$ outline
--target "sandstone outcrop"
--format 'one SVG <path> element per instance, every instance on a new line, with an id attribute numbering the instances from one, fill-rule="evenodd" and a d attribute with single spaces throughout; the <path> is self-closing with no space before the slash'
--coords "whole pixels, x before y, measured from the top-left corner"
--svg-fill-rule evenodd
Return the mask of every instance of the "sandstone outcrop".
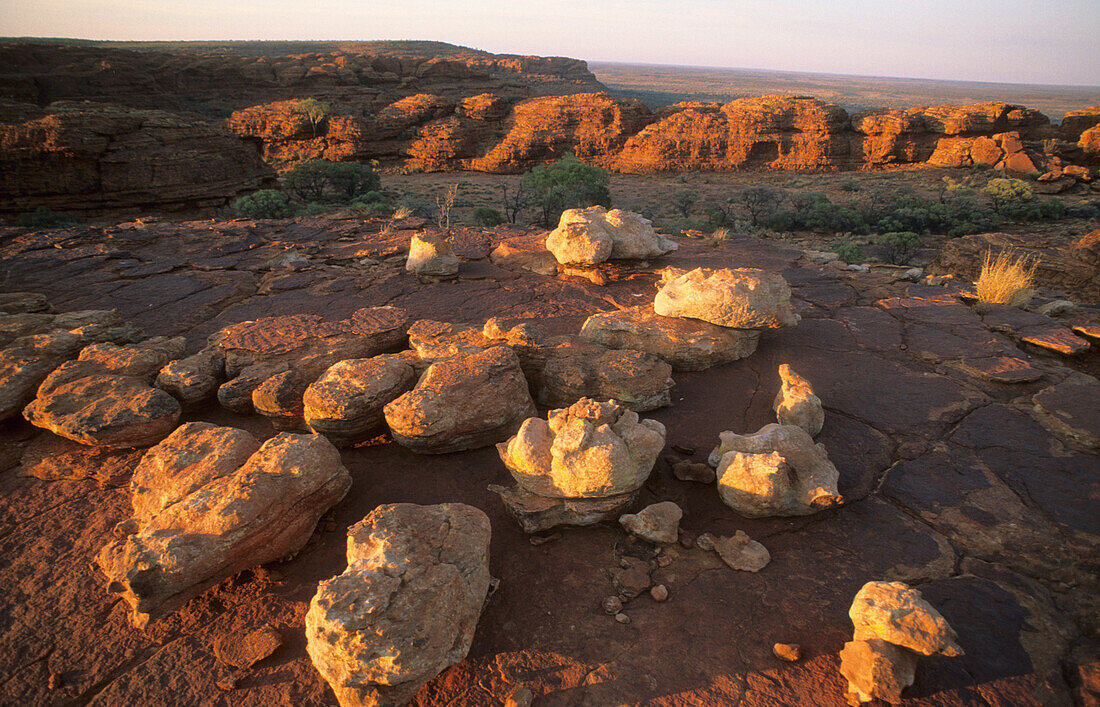
<path id="1" fill-rule="evenodd" d="M 262 162 L 258 154 L 223 127 L 173 113 L 140 110 L 101 104 L 53 104 L 47 116 L 18 125 L 0 125 L 0 211 L 27 212 L 43 206 L 60 211 L 98 211 L 123 208 L 164 209 L 222 206 L 235 196 L 259 189 L 274 182 L 274 172 Z"/>
<path id="2" fill-rule="evenodd" d="M 382 355 L 373 358 L 344 360 L 333 365 L 306 389 L 303 399 L 305 423 L 316 433 L 326 435 L 338 448 L 364 439 L 371 433 L 384 427 L 383 407 L 412 388 L 416 380 L 414 369 L 397 356 Z"/>
<path id="3" fill-rule="evenodd" d="M 679 245 L 654 231 L 650 221 L 637 213 L 616 209 L 608 210 L 600 205 L 586 208 L 568 209 L 561 214 L 558 226 L 547 237 L 546 246 L 560 264 L 596 264 L 609 259 L 645 259 L 657 257 L 677 249 Z"/>
<path id="4" fill-rule="evenodd" d="M 385 405 L 384 414 L 395 441 L 419 453 L 437 454 L 478 448 L 507 439 L 535 410 L 522 370 L 514 353 L 506 347 L 498 346 L 480 352 L 454 356 L 431 364 L 413 389 Z"/>
<path id="5" fill-rule="evenodd" d="M 814 443 L 812 438 L 800 427 L 770 423 L 754 434 L 742 436 L 729 431 L 721 433 L 719 446 L 710 454 L 709 463 L 717 469 L 718 492 L 724 502 L 740 514 L 750 517 L 789 516 L 808 515 L 840 504 L 843 500 L 837 489 L 838 472 L 829 460 L 823 445 Z"/>
<path id="6" fill-rule="evenodd" d="M 150 387 L 157 373 L 170 360 L 182 355 L 185 346 L 182 338 L 168 339 L 159 337 L 136 344 L 121 346 L 109 343 L 91 345 L 84 348 L 77 359 L 60 364 L 40 385 L 35 398 L 23 411 L 24 417 L 34 425 L 82 444 L 113 449 L 149 446 L 163 438 L 175 428 L 181 412 L 179 403 L 164 391 Z"/>
<path id="7" fill-rule="evenodd" d="M 393 504 L 379 506 L 348 531 L 346 571 L 319 584 L 306 617 L 307 650 L 316 669 L 332 687 L 342 707 L 366 705 L 404 705 L 420 687 L 448 667 L 462 661 L 468 653 L 490 583 L 488 562 L 491 529 L 488 518 L 480 510 L 463 504 L 449 503 L 432 506 Z"/>
<path id="8" fill-rule="evenodd" d="M 855 628 L 853 640 L 845 644 L 840 654 L 842 675 L 848 680 L 848 701 L 853 704 L 879 699 L 895 704 L 901 703 L 901 692 L 913 683 L 919 655 L 962 656 L 963 652 L 956 642 L 957 635 L 940 613 L 923 599 L 920 592 L 901 582 L 872 582 L 865 584 L 857 594 L 849 611 L 849 615 Z"/>
<path id="9" fill-rule="evenodd" d="M 406 270 L 415 274 L 442 277 L 449 277 L 457 274 L 459 269 L 459 261 L 442 234 L 423 232 L 412 235 L 406 262 Z"/>
<path id="10" fill-rule="evenodd" d="M 791 290 L 782 276 L 756 269 L 725 269 L 715 270 L 697 268 L 667 282 L 658 292 L 654 301 L 654 312 L 663 316 L 697 319 L 720 326 L 742 329 L 778 328 L 797 324 L 800 318 L 793 310 L 790 303 Z"/>
<path id="11" fill-rule="evenodd" d="M 619 522 L 622 527 L 633 535 L 653 543 L 675 543 L 678 539 L 679 523 L 683 515 L 682 509 L 675 502 L 667 501 L 650 505 L 634 514 L 627 514 L 620 516 Z"/>
<path id="12" fill-rule="evenodd" d="M 667 361 L 674 370 L 698 371 L 746 357 L 754 352 L 759 341 L 760 331 L 752 329 L 737 329 L 715 325 L 694 319 L 660 316 L 649 304 L 625 309 L 592 315 L 582 325 L 580 336 L 612 349 L 629 349 L 646 352 Z"/>
<path id="13" fill-rule="evenodd" d="M 141 332 L 114 310 L 91 310 L 54 314 L 42 310 L 49 307 L 44 300 L 26 293 L 12 293 L 3 304 L 5 313 L 0 315 L 0 394 L 0 421 L 19 414 L 34 397 L 40 385 L 53 370 L 78 354 L 86 345 L 103 342 L 122 344 L 131 343 L 142 338 Z"/>
<path id="14" fill-rule="evenodd" d="M 773 409 L 776 413 L 779 424 L 796 426 L 807 432 L 811 437 L 815 437 L 822 429 L 824 422 L 824 413 L 821 401 L 814 393 L 810 382 L 792 370 L 788 364 L 780 364 L 779 369 L 781 388 L 773 402 Z"/>
<path id="15" fill-rule="evenodd" d="M 509 511 L 526 532 L 535 532 L 559 525 L 588 525 L 619 516 L 633 501 L 637 491 L 648 477 L 664 444 L 665 427 L 654 420 L 639 420 L 637 414 L 612 402 L 601 403 L 591 399 L 582 399 L 570 407 L 549 412 L 546 420 L 534 417 L 525 421 L 515 436 L 497 448 L 505 465 L 518 484 L 515 488 L 490 487 L 501 497 Z"/>
<path id="16" fill-rule="evenodd" d="M 336 449 L 321 436 L 281 434 L 260 445 L 252 436 L 240 430 L 201 423 L 187 423 L 147 453 L 135 471 L 131 485 L 134 515 L 115 529 L 117 538 L 102 549 L 96 561 L 108 579 L 108 591 L 121 596 L 131 608 L 133 624 L 141 629 L 151 620 L 170 612 L 209 587 L 248 568 L 286 556 L 300 549 L 310 537 L 320 516 L 344 496 L 352 483 Z"/>

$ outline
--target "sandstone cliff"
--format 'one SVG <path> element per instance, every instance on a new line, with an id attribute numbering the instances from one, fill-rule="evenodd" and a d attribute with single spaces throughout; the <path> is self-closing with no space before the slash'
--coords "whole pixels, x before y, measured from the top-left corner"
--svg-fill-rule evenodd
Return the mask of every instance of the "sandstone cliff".
<path id="1" fill-rule="evenodd" d="M 222 127 L 167 112 L 139 110 L 103 104 L 91 105 L 61 102 L 48 107 L 50 114 L 18 125 L 0 125 L 0 212 L 25 212 L 43 206 L 61 210 L 101 210 L 131 208 L 174 208 L 223 205 L 232 196 L 257 189 L 273 181 L 274 172 L 262 162 L 258 153 Z"/>

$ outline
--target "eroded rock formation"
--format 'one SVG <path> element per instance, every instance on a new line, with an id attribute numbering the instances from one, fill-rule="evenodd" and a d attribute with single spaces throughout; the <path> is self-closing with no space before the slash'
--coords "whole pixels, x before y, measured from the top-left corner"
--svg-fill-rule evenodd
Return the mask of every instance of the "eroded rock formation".
<path id="1" fill-rule="evenodd" d="M 654 312 L 663 316 L 697 319 L 720 326 L 741 329 L 757 329 L 774 328 L 796 325 L 800 318 L 793 310 L 790 303 L 791 291 L 782 276 L 757 269 L 713 269 L 697 268 L 670 280 L 659 290 L 654 300 Z"/>
<path id="2" fill-rule="evenodd" d="M 611 259 L 645 259 L 657 257 L 677 249 L 677 244 L 656 232 L 649 220 L 636 213 L 617 209 L 608 210 L 600 205 L 586 208 L 568 209 L 562 213 L 557 227 L 547 236 L 546 247 L 555 257 L 558 263 L 592 265 Z"/>
<path id="3" fill-rule="evenodd" d="M 308 654 L 317 670 L 332 687 L 341 706 L 405 705 L 422 685 L 448 667 L 462 661 L 468 653 L 489 586 L 490 520 L 478 509 L 457 502 L 425 507 L 408 503 L 380 505 L 348 531 L 346 571 L 319 584 L 305 619 Z"/>

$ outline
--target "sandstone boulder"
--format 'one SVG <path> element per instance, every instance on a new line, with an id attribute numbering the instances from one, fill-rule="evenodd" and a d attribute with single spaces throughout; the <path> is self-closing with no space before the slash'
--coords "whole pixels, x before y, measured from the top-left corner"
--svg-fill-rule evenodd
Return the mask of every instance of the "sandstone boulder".
<path id="1" fill-rule="evenodd" d="M 858 641 L 863 640 L 880 639 L 923 655 L 941 654 L 947 656 L 960 656 L 964 653 L 957 643 L 957 635 L 940 613 L 923 599 L 920 592 L 901 582 L 889 582 L 873 581 L 865 584 L 856 595 L 850 608 L 849 615 L 855 628 L 854 639 Z"/>
<path id="2" fill-rule="evenodd" d="M 409 345 L 424 362 L 431 363 L 461 354 L 467 354 L 479 352 L 493 346 L 499 346 L 503 343 L 483 334 L 481 329 L 470 325 L 430 320 L 417 320 L 408 328 Z"/>
<path id="3" fill-rule="evenodd" d="M 773 402 L 773 409 L 776 413 L 779 424 L 796 426 L 804 430 L 812 437 L 816 436 L 822 429 L 824 421 L 824 413 L 820 399 L 813 392 L 812 386 L 807 380 L 793 371 L 788 364 L 780 364 L 779 371 L 781 382 L 781 388 Z"/>
<path id="4" fill-rule="evenodd" d="M 711 453 L 709 461 L 717 470 L 718 491 L 723 501 L 737 512 L 748 517 L 791 516 L 811 514 L 840 504 L 843 500 L 837 489 L 838 472 L 829 460 L 823 445 L 814 443 L 812 438 L 800 427 L 770 423 L 754 434 L 742 436 L 729 431 L 721 433 L 719 446 Z"/>
<path id="5" fill-rule="evenodd" d="M 489 586 L 490 521 L 480 510 L 460 503 L 434 505 L 382 504 L 348 531 L 347 568 L 342 574 L 320 583 L 306 616 L 307 651 L 318 672 L 331 685 L 341 706 L 405 705 L 423 685 L 445 669 L 462 661 L 467 656 Z"/>
<path id="6" fill-rule="evenodd" d="M 302 397 L 310 382 L 294 368 L 271 376 L 258 385 L 252 392 L 252 406 L 255 412 L 267 418 L 271 423 L 274 429 L 283 431 L 298 430 L 304 428 Z"/>
<path id="7" fill-rule="evenodd" d="M 639 412 L 650 411 L 670 404 L 673 381 L 669 364 L 655 356 L 638 351 L 606 348 L 585 340 L 572 337 L 545 351 L 547 359 L 537 378 L 538 402 L 549 407 L 565 407 L 582 398 L 617 401 L 627 408 Z"/>
<path id="8" fill-rule="evenodd" d="M 621 310 L 596 314 L 589 317 L 581 328 L 580 336 L 613 349 L 630 349 L 645 352 L 659 357 L 668 362 L 674 370 L 698 371 L 746 357 L 754 352 L 759 341 L 760 331 L 751 329 L 734 329 L 697 320 L 662 316 L 654 312 L 652 306 L 642 305 Z"/>
<path id="9" fill-rule="evenodd" d="M 530 493 L 551 498 L 600 498 L 633 492 L 643 485 L 664 445 L 666 428 L 655 420 L 639 420 L 638 414 L 612 402 L 601 403 L 586 397 L 568 408 L 549 411 L 547 421 L 533 416 L 524 422 L 514 437 L 497 447 L 506 466 L 519 485 Z"/>
<path id="10" fill-rule="evenodd" d="M 683 515 L 682 509 L 675 502 L 667 501 L 650 505 L 635 514 L 626 514 L 619 517 L 619 522 L 622 527 L 633 535 L 653 543 L 675 543 L 678 539 L 679 523 Z"/>
<path id="11" fill-rule="evenodd" d="M 66 362 L 53 371 L 39 387 L 35 399 L 24 410 L 23 415 L 31 423 L 66 438 L 87 445 L 115 449 L 148 446 L 158 441 L 174 429 L 181 413 L 179 403 L 165 392 L 151 387 L 152 380 L 167 361 L 182 354 L 184 340 L 159 337 L 141 343 L 122 346 L 108 343 L 88 345 L 81 352 L 78 359 Z"/>
<path id="12" fill-rule="evenodd" d="M 225 377 L 225 351 L 217 347 L 208 347 L 195 354 L 170 362 L 163 367 L 156 377 L 156 386 L 171 394 L 184 405 L 193 405 L 207 400 L 214 396 Z"/>
<path id="13" fill-rule="evenodd" d="M 384 406 L 384 415 L 396 442 L 417 452 L 433 454 L 478 448 L 506 439 L 518 428 L 523 420 L 536 413 L 518 358 L 508 347 L 496 346 L 480 352 L 454 356 L 430 365 L 413 389 Z"/>
<path id="14" fill-rule="evenodd" d="M 879 699 L 892 704 L 900 704 L 902 691 L 914 682 L 917 656 L 906 649 L 898 647 L 880 639 L 866 640 L 856 640 L 846 643 L 840 654 L 840 672 L 848 681 L 848 696 L 850 703 L 855 704 Z"/>
<path id="15" fill-rule="evenodd" d="M 245 432 L 203 423 L 187 423 L 147 453 L 135 471 L 132 484 L 134 516 L 116 527 L 116 539 L 102 549 L 96 561 L 108 579 L 108 591 L 121 596 L 130 605 L 134 625 L 142 629 L 150 620 L 170 612 L 209 587 L 248 568 L 284 557 L 302 548 L 322 514 L 343 498 L 352 483 L 337 451 L 323 436 L 280 434 L 261 445 Z"/>
<path id="16" fill-rule="evenodd" d="M 351 359 L 336 363 L 306 389 L 303 398 L 305 423 L 316 433 L 326 435 L 338 448 L 360 441 L 384 426 L 383 407 L 412 388 L 416 379 L 414 369 L 397 356 L 383 355 L 366 359 Z"/>
<path id="17" fill-rule="evenodd" d="M 520 486 L 508 488 L 497 485 L 489 485 L 488 490 L 499 495 L 507 510 L 525 533 L 533 534 L 561 526 L 588 526 L 617 518 L 635 502 L 638 492 L 632 492 L 600 498 L 553 498 L 530 493 Z"/>
<path id="18" fill-rule="evenodd" d="M 790 302 L 791 290 L 782 276 L 756 269 L 727 269 L 713 270 L 698 268 L 671 280 L 658 291 L 654 301 L 654 310 L 658 315 L 697 319 L 721 326 L 742 329 L 762 329 L 796 325 L 800 318 L 792 309 Z"/>
<path id="19" fill-rule="evenodd" d="M 546 246 L 560 264 L 595 264 L 610 259 L 644 259 L 656 257 L 677 249 L 676 243 L 655 232 L 650 221 L 636 213 L 617 209 L 608 210 L 600 205 L 581 209 L 568 209 L 562 213 L 558 226 L 547 238 Z"/>
<path id="20" fill-rule="evenodd" d="M 442 277 L 448 277 L 457 275 L 459 268 L 459 262 L 443 234 L 426 232 L 414 234 L 411 238 L 406 264 L 406 270 L 415 274 Z"/>

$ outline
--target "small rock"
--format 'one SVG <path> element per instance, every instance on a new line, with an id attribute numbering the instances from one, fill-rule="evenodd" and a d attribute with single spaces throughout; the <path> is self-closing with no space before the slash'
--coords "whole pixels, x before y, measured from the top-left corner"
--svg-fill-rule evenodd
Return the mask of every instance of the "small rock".
<path id="1" fill-rule="evenodd" d="M 901 692 L 913 683 L 917 659 L 914 653 L 879 639 L 857 640 L 846 643 L 840 654 L 842 675 L 848 680 L 848 698 L 850 705 L 880 699 L 892 704 L 901 703 Z"/>
<path id="2" fill-rule="evenodd" d="M 781 364 L 778 369 L 781 381 L 781 388 L 773 402 L 773 409 L 776 413 L 779 424 L 800 427 L 812 437 L 816 436 L 821 430 L 824 422 L 824 413 L 821 400 L 815 395 L 810 382 L 792 370 L 788 364 Z"/>
<path id="3" fill-rule="evenodd" d="M 773 655 L 781 660 L 788 662 L 797 662 L 802 656 L 800 644 L 775 643 L 772 649 Z"/>
<path id="4" fill-rule="evenodd" d="M 625 514 L 619 518 L 620 525 L 630 533 L 644 540 L 656 543 L 675 543 L 678 538 L 678 526 L 683 514 L 679 506 L 673 502 L 667 501 L 648 506 L 636 514 Z"/>
<path id="5" fill-rule="evenodd" d="M 619 612 L 614 617 L 615 621 L 621 624 L 629 624 L 631 620 L 629 616 L 624 613 Z"/>
<path id="6" fill-rule="evenodd" d="M 406 263 L 406 270 L 415 274 L 445 277 L 456 275 L 459 270 L 459 261 L 442 234 L 424 232 L 415 234 L 411 237 L 409 251 Z"/>
<path id="7" fill-rule="evenodd" d="M 621 596 L 631 600 L 651 587 L 650 566 L 642 560 L 632 557 L 623 558 L 623 567 L 612 572 L 612 583 Z"/>
<path id="8" fill-rule="evenodd" d="M 610 615 L 615 615 L 621 612 L 623 605 L 621 600 L 616 596 L 607 596 L 602 603 L 602 607 L 605 612 Z"/>
<path id="9" fill-rule="evenodd" d="M 677 444 L 671 445 L 671 449 L 677 452 L 686 456 L 692 456 L 696 452 L 695 448 Z"/>
<path id="10" fill-rule="evenodd" d="M 681 481 L 689 481 L 707 484 L 714 483 L 716 476 L 715 470 L 705 463 L 696 463 L 689 460 L 684 460 L 673 464 L 672 469 L 674 476 Z"/>
<path id="11" fill-rule="evenodd" d="M 923 274 L 922 268 L 911 268 L 906 270 L 904 274 L 907 280 L 915 282 L 919 281 Z"/>
<path id="12" fill-rule="evenodd" d="M 1036 313 L 1051 317 L 1070 312 L 1076 308 L 1075 303 L 1071 301 L 1062 299 L 1063 300 L 1055 300 L 1039 307 Z"/>
<path id="13" fill-rule="evenodd" d="M 221 678 L 216 681 L 216 686 L 223 691 L 231 691 L 237 688 L 237 678 L 233 675 L 228 675 Z"/>
<path id="14" fill-rule="evenodd" d="M 712 551 L 715 547 L 715 537 L 709 533 L 704 533 L 696 538 L 695 543 L 696 546 L 705 551 Z"/>
<path id="15" fill-rule="evenodd" d="M 220 636 L 214 643 L 214 652 L 219 661 L 227 665 L 241 669 L 247 669 L 269 656 L 282 644 L 282 639 L 278 631 L 271 627 L 265 627 L 246 633 L 236 633 Z"/>
<path id="16" fill-rule="evenodd" d="M 854 640 L 858 642 L 879 639 L 924 655 L 940 654 L 951 657 L 964 655 L 963 650 L 957 645 L 957 634 L 940 613 L 923 599 L 920 592 L 901 582 L 872 581 L 865 584 L 856 595 L 848 613 L 854 627 Z"/>
<path id="17" fill-rule="evenodd" d="M 738 530 L 733 537 L 714 539 L 713 544 L 715 549 L 723 561 L 732 568 L 739 571 L 758 572 L 770 563 L 770 552 L 760 543 L 753 540 L 742 531 Z"/>
<path id="18" fill-rule="evenodd" d="M 668 589 L 662 584 L 653 586 L 650 590 L 650 595 L 655 601 L 662 602 L 666 601 L 669 595 Z"/>
<path id="19" fill-rule="evenodd" d="M 560 539 L 561 535 L 560 533 L 553 533 L 543 536 L 532 535 L 529 539 L 530 544 L 534 546 L 540 546 Z"/>
<path id="20" fill-rule="evenodd" d="M 51 672 L 48 679 L 48 689 L 53 690 L 59 689 L 63 684 L 63 677 L 61 673 Z"/>

